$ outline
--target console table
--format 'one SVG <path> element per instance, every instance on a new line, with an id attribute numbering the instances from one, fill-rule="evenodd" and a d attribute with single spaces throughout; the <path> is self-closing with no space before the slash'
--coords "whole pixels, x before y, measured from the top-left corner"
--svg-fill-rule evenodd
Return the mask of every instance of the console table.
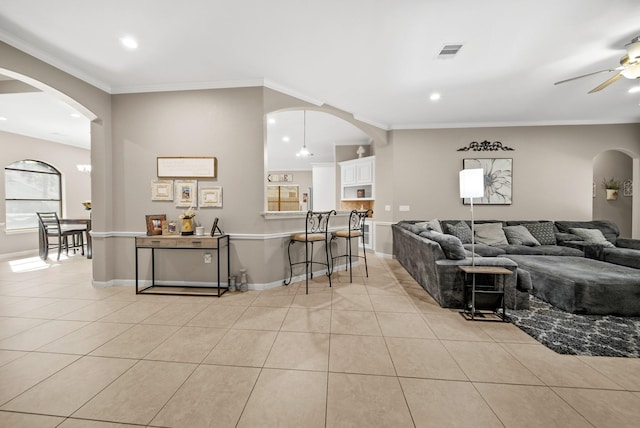
<path id="1" fill-rule="evenodd" d="M 212 236 L 141 236 L 135 238 L 135 274 L 136 294 L 188 295 L 197 296 L 214 296 L 219 297 L 228 290 L 228 286 L 221 286 L 221 274 L 220 265 L 221 253 L 226 245 L 226 268 L 227 276 L 230 276 L 230 260 L 229 235 L 223 234 Z M 155 275 L 155 253 L 160 250 L 209 250 L 216 251 L 217 283 L 212 283 L 211 287 L 176 285 L 162 285 L 156 284 Z M 144 288 L 139 288 L 139 272 L 138 265 L 139 251 L 145 249 L 151 250 L 151 285 Z"/>
<path id="2" fill-rule="evenodd" d="M 504 321 L 507 321 L 504 294 L 504 279 L 505 275 L 510 275 L 514 273 L 505 267 L 493 266 L 468 266 L 457 266 L 467 275 L 471 275 L 472 278 L 471 285 L 465 281 L 465 308 L 463 312 L 464 316 L 474 320 L 476 314 L 481 314 L 481 310 L 489 310 Z M 493 284 L 476 284 L 477 280 L 476 275 L 493 276 Z M 496 312 L 501 305 L 502 309 L 502 314 Z"/>

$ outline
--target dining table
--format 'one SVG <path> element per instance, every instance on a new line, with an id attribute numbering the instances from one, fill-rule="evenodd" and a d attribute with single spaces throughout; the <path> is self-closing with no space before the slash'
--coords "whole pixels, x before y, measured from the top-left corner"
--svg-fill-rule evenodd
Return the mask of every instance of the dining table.
<path id="1" fill-rule="evenodd" d="M 66 228 L 76 226 L 85 229 L 86 255 L 88 259 L 92 259 L 92 249 L 91 226 L 91 218 L 59 218 L 60 225 L 66 227 Z M 47 251 L 46 244 L 46 237 L 43 235 L 44 231 L 40 227 L 39 240 L 39 252 L 41 258 L 46 258 Z"/>

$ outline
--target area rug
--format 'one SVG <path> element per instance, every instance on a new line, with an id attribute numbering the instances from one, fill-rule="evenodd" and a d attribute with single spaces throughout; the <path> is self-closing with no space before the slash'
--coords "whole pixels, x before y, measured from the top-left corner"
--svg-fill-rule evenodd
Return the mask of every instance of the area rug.
<path id="1" fill-rule="evenodd" d="M 561 354 L 597 356 L 626 357 L 636 358 L 640 357 L 640 317 L 626 317 L 590 315 L 577 315 L 560 310 L 537 298 L 530 297 L 530 310 L 508 310 L 508 316 L 511 322 L 532 337 L 549 348 Z"/>

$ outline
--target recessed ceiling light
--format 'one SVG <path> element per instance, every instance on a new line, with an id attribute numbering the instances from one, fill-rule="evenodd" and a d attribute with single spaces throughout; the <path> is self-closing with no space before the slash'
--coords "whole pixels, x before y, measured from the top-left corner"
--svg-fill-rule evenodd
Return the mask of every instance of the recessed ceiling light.
<path id="1" fill-rule="evenodd" d="M 7 118 L 5 117 L 0 117 L 0 121 L 7 121 Z"/>
<path id="2" fill-rule="evenodd" d="M 269 118 L 268 121 L 269 124 L 274 124 L 276 123 L 276 119 L 274 118 Z"/>
<path id="3" fill-rule="evenodd" d="M 290 141 L 290 137 L 288 136 L 284 136 L 282 139 L 283 142 L 288 142 Z"/>
<path id="4" fill-rule="evenodd" d="M 134 50 L 138 48 L 138 43 L 135 38 L 134 38 L 130 36 L 126 36 L 121 38 L 120 37 L 120 41 L 125 48 L 132 50 Z"/>
<path id="5" fill-rule="evenodd" d="M 640 84 L 639 86 L 635 86 L 630 88 L 628 91 L 628 93 L 632 93 L 631 94 L 640 92 Z"/>
<path id="6" fill-rule="evenodd" d="M 441 95 L 438 93 L 432 93 L 430 96 L 430 100 L 433 101 L 437 101 L 441 99 Z"/>
<path id="7" fill-rule="evenodd" d="M 70 116 L 74 118 L 80 118 L 82 117 L 80 113 L 74 112 L 75 113 L 71 113 Z"/>

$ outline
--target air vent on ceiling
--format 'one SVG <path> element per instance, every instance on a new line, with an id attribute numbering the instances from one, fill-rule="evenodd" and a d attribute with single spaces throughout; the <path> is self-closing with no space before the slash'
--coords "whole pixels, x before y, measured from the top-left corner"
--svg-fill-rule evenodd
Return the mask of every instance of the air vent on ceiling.
<path id="1" fill-rule="evenodd" d="M 444 45 L 438 55 L 439 60 L 440 59 L 449 59 L 454 58 L 457 53 L 459 52 L 463 45 L 461 44 L 446 44 L 448 45 Z"/>

